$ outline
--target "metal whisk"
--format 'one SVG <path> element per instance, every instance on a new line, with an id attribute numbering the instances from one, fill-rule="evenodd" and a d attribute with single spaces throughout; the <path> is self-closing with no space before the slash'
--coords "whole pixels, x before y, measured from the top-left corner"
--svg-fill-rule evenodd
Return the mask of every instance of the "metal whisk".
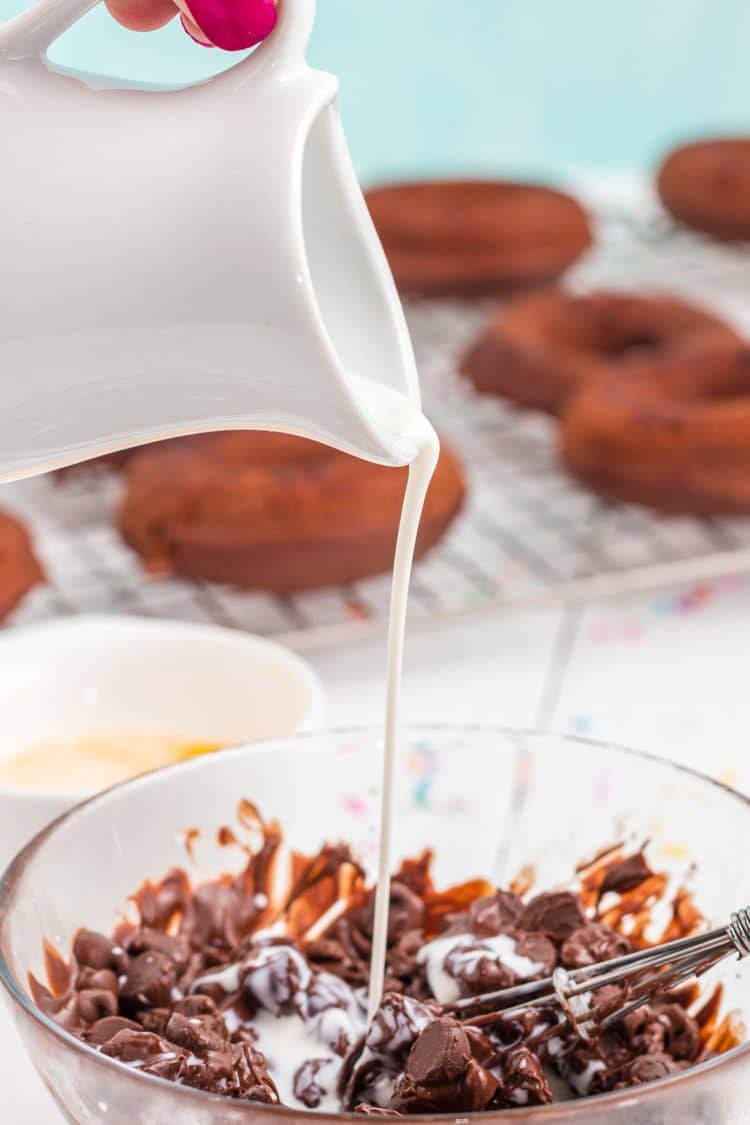
<path id="1" fill-rule="evenodd" d="M 484 1026 L 519 1015 L 531 1009 L 561 1010 L 563 1022 L 548 1030 L 551 1035 L 568 1024 L 581 1039 L 588 1040 L 594 1032 L 600 1032 L 643 1005 L 701 975 L 729 956 L 736 955 L 740 959 L 750 955 L 750 906 L 731 914 L 729 924 L 700 935 L 683 938 L 571 971 L 559 968 L 548 978 L 493 992 L 465 998 L 444 1006 L 445 1010 L 462 1017 L 473 1026 Z M 602 1002 L 596 998 L 596 992 L 607 986 L 614 986 L 620 990 Z"/>

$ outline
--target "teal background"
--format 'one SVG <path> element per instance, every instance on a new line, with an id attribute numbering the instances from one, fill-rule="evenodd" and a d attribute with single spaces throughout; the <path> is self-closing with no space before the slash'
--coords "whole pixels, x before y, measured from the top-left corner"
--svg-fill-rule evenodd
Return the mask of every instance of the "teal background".
<path id="1" fill-rule="evenodd" d="M 341 76 L 343 113 L 356 163 L 364 181 L 429 173 L 472 171 L 523 173 L 552 177 L 572 166 L 613 170 L 648 169 L 664 148 L 680 138 L 723 130 L 750 130 L 750 4 L 743 0 L 485 0 L 321 0 L 310 61 Z M 199 80 L 234 63 L 236 58 L 194 46 L 175 24 L 154 34 L 138 36 L 120 29 L 100 7 L 56 45 L 52 57 L 66 65 L 149 81 L 176 82 Z M 16 0 L 0 0 L 0 14 L 7 17 L 25 5 Z"/>

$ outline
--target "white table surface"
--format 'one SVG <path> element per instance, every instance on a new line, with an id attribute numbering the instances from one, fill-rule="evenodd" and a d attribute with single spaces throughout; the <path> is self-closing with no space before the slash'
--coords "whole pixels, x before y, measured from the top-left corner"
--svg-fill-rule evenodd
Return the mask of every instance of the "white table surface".
<path id="1" fill-rule="evenodd" d="M 750 647 L 750 578 L 745 576 L 565 609 L 555 608 L 533 613 L 506 613 L 479 622 L 411 632 L 407 648 L 402 716 L 405 721 L 493 721 L 521 725 L 544 725 L 649 749 L 712 774 L 750 792 L 750 700 L 746 689 Z M 381 640 L 359 646 L 320 651 L 310 656 L 324 682 L 329 702 L 327 720 L 330 725 L 379 721 L 382 715 L 384 644 Z M 18 1045 L 8 1016 L 2 1011 L 0 1027 L 0 1119 L 13 1125 L 50 1125 L 61 1120 Z"/>

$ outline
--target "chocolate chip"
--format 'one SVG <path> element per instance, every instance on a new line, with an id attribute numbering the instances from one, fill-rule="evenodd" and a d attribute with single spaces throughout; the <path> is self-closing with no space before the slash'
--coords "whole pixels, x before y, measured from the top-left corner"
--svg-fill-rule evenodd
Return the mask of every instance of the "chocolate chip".
<path id="1" fill-rule="evenodd" d="M 419 1034 L 411 1049 L 406 1066 L 407 1075 L 414 1082 L 421 1085 L 430 1085 L 454 1080 L 465 1071 L 471 1052 L 468 1038 L 460 1024 L 448 1018 L 441 1018 L 433 1021 Z"/>
<path id="2" fill-rule="evenodd" d="M 347 1009 L 352 1001 L 352 993 L 350 988 L 337 977 L 326 974 L 313 974 L 305 990 L 305 996 L 304 1005 L 307 1018 L 313 1018 L 322 1012 L 332 1008 Z"/>
<path id="3" fill-rule="evenodd" d="M 236 888 L 222 883 L 200 885 L 194 893 L 183 918 L 180 933 L 194 949 L 232 950 L 249 934 L 258 912 L 252 901 Z"/>
<path id="4" fill-rule="evenodd" d="M 613 1075 L 607 1067 L 611 1065 L 617 1066 L 617 1054 L 610 1058 L 602 1054 L 597 1040 L 589 1044 L 578 1043 L 555 1057 L 559 1070 L 573 1091 L 579 1096 L 591 1096 L 602 1093 L 613 1087 L 617 1076 L 617 1072 Z M 626 1054 L 625 1060 L 619 1059 L 620 1064 L 629 1060 L 631 1056 Z"/>
<path id="5" fill-rule="evenodd" d="M 198 978 L 202 976 L 207 970 L 215 967 L 215 963 L 203 953 L 194 951 L 190 955 L 187 965 L 180 971 L 178 979 L 178 986 L 181 992 L 186 993 L 190 991 Z M 205 994 L 209 994 L 220 1003 L 225 997 L 225 991 L 219 985 L 207 986 L 201 990 Z M 222 958 L 222 963 L 227 959 Z"/>
<path id="6" fill-rule="evenodd" d="M 175 1053 L 180 1054 L 177 1048 L 173 1046 L 155 1034 L 140 1030 L 136 1031 L 128 1028 L 121 1030 L 102 1044 L 101 1049 L 103 1054 L 127 1063 L 143 1063 L 166 1055 L 170 1058 L 174 1058 Z"/>
<path id="7" fill-rule="evenodd" d="M 143 1029 L 161 1036 L 164 1034 L 165 1027 L 170 1015 L 170 1009 L 164 1007 L 160 1008 L 151 1008 L 139 1009 L 135 1011 L 135 1017 L 142 1026 Z"/>
<path id="8" fill-rule="evenodd" d="M 171 1081 L 181 1080 L 186 1068 L 186 1059 L 180 1054 L 173 1053 L 169 1055 L 163 1055 L 139 1064 L 138 1069 L 140 1073 L 149 1074 Z"/>
<path id="9" fill-rule="evenodd" d="M 498 1078 L 472 1055 L 472 1041 L 462 1026 L 450 1016 L 432 1020 L 418 1036 L 410 1052 L 404 1074 L 397 1079 L 392 1098 L 392 1107 L 410 1112 L 439 1112 L 472 1111 L 485 1108 L 496 1094 L 500 1084 Z M 478 1047 L 484 1053 L 483 1042 Z"/>
<path id="10" fill-rule="evenodd" d="M 619 1079 L 614 1088 L 626 1088 L 630 1086 L 645 1084 L 658 1080 L 676 1072 L 681 1069 L 678 1063 L 665 1054 L 648 1055 L 638 1056 L 621 1069 Z"/>
<path id="11" fill-rule="evenodd" d="M 170 1003 L 172 991 L 176 980 L 175 966 L 168 955 L 153 951 L 143 953 L 132 959 L 120 988 L 120 998 L 123 1005 L 131 1009 L 135 1007 L 164 1006 Z"/>
<path id="12" fill-rule="evenodd" d="M 552 1017 L 543 1010 L 530 1008 L 518 1012 L 513 1016 L 506 1016 L 498 1022 L 492 1030 L 503 1047 L 510 1047 L 521 1044 L 529 1038 L 536 1038 L 554 1022 L 558 1022 L 556 1014 Z"/>
<path id="13" fill-rule="evenodd" d="M 616 1071 L 632 1057 L 632 1050 L 615 1027 L 606 1030 L 597 1037 L 596 1044 L 596 1056 L 601 1058 L 605 1063 L 608 1074 Z M 599 994 L 605 990 L 597 990 L 597 1003 Z M 617 989 L 621 996 L 622 998 L 622 989 Z M 602 1080 L 601 1071 L 598 1079 Z M 608 1082 L 608 1077 L 603 1081 Z"/>
<path id="14" fill-rule="evenodd" d="M 374 891 L 368 891 L 364 896 L 362 902 L 351 908 L 337 920 L 325 935 L 326 940 L 337 942 L 338 949 L 328 946 L 328 955 L 334 963 L 338 962 L 346 971 L 339 973 L 353 984 L 366 983 L 368 976 L 370 950 L 371 952 L 374 912 Z M 409 931 L 422 930 L 425 909 L 423 900 L 410 885 L 395 878 L 391 883 L 387 938 L 389 948 L 395 945 Z M 395 977 L 400 975 L 394 969 Z M 338 970 L 331 965 L 332 971 Z"/>
<path id="15" fill-rule="evenodd" d="M 90 930 L 82 930 L 75 937 L 73 947 L 73 955 L 78 965 L 97 970 L 102 969 L 108 969 L 121 972 L 125 958 L 124 951 L 110 938 Z"/>
<path id="16" fill-rule="evenodd" d="M 590 922 L 576 929 L 564 942 L 561 949 L 561 958 L 564 965 L 570 968 L 582 967 L 625 955 L 631 951 L 632 947 L 628 939 L 610 927 L 600 923 Z"/>
<path id="17" fill-rule="evenodd" d="M 502 1090 L 503 1098 L 511 1105 L 538 1105 L 547 1104 L 552 1101 L 552 1092 L 546 1079 L 540 1059 L 525 1046 L 516 1046 L 502 1056 L 502 1073 L 503 1077 Z"/>
<path id="18" fill-rule="evenodd" d="M 154 929 L 143 928 L 135 932 L 128 941 L 128 952 L 132 955 L 137 955 L 145 952 L 156 951 L 164 954 L 169 957 L 178 968 L 184 968 L 190 955 L 190 948 L 187 942 Z"/>
<path id="19" fill-rule="evenodd" d="M 699 1053 L 701 1046 L 700 1030 L 697 1021 L 688 1014 L 683 1008 L 676 1004 L 655 1005 L 655 1011 L 660 1022 L 666 1025 L 665 1046 L 666 1052 L 677 1060 L 685 1060 L 694 1061 Z"/>
<path id="20" fill-rule="evenodd" d="M 500 1080 L 491 1072 L 469 1056 L 463 1073 L 455 1079 L 423 1085 L 415 1082 L 405 1073 L 397 1079 L 392 1098 L 392 1106 L 410 1113 L 429 1112 L 472 1112 L 486 1108 L 495 1096 L 500 1086 Z"/>
<path id="21" fill-rule="evenodd" d="M 637 853 L 614 864 L 608 868 L 599 890 L 599 899 L 609 892 L 616 892 L 622 894 L 634 889 L 651 877 L 653 873 L 642 853 Z"/>
<path id="22" fill-rule="evenodd" d="M 337 937 L 328 936 L 305 944 L 305 953 L 309 961 L 316 967 L 337 975 L 351 985 L 357 987 L 367 984 L 368 974 L 368 961 L 362 957 L 347 938 L 347 923 L 342 919 L 336 931 Z"/>
<path id="23" fill-rule="evenodd" d="M 557 952 L 551 941 L 542 934 L 510 930 L 502 937 L 507 940 L 508 954 L 489 938 L 476 937 L 471 934 L 459 935 L 456 943 L 445 956 L 442 965 L 443 970 L 459 984 L 462 996 L 477 995 L 514 986 L 522 979 L 531 979 L 551 974 L 557 963 Z M 520 977 L 512 966 L 511 954 L 528 958 L 537 967 L 529 966 L 529 976 Z"/>
<path id="24" fill-rule="evenodd" d="M 586 921 L 582 905 L 576 896 L 568 892 L 542 893 L 531 899 L 525 906 L 518 922 L 521 929 L 542 933 L 551 940 L 557 943 L 563 942 Z"/>
<path id="25" fill-rule="evenodd" d="M 418 960 L 418 956 L 424 945 L 424 935 L 422 929 L 406 931 L 387 952 L 387 969 L 391 982 L 389 989 L 395 991 L 405 991 L 409 996 L 419 999 L 430 999 L 432 994 L 427 981 L 426 966 Z"/>
<path id="26" fill-rule="evenodd" d="M 436 1006 L 425 1004 L 400 994 L 386 993 L 367 1032 L 352 1049 L 343 1064 L 340 1081 L 342 1104 L 349 1109 L 366 1100 L 375 1100 L 368 1095 L 380 1078 L 391 1084 L 396 1074 L 402 1070 L 411 1047 L 420 1032 L 439 1015 Z"/>
<path id="27" fill-rule="evenodd" d="M 295 1073 L 293 1084 L 293 1091 L 295 1098 L 300 1101 L 309 1109 L 314 1109 L 319 1106 L 326 1092 L 324 1088 L 316 1080 L 321 1068 L 325 1067 L 329 1061 L 324 1059 L 308 1059 Z"/>
<path id="28" fill-rule="evenodd" d="M 102 969 L 82 968 L 76 976 L 75 986 L 77 991 L 90 990 L 104 990 L 117 995 L 119 988 L 117 975 L 111 969 Z"/>
<path id="29" fill-rule="evenodd" d="M 257 1041 L 257 1034 L 253 1027 L 249 1024 L 240 1024 L 231 1032 L 230 1039 L 233 1044 L 250 1046 L 254 1048 Z"/>
<path id="30" fill-rule="evenodd" d="M 462 1080 L 456 1110 L 464 1110 L 468 1112 L 474 1112 L 485 1109 L 495 1097 L 500 1087 L 500 1081 L 492 1072 L 472 1059 Z M 450 1100 L 445 1108 L 450 1110 Z"/>
<path id="31" fill-rule="evenodd" d="M 237 1096 L 245 1100 L 271 1105 L 278 1105 L 280 1100 L 274 1089 L 264 1085 L 257 1084 L 245 1088 L 238 1092 Z"/>
<path id="32" fill-rule="evenodd" d="M 468 1039 L 472 1057 L 484 1066 L 494 1066 L 497 1061 L 498 1053 L 497 1047 L 489 1037 L 478 1028 L 466 1027 L 465 1032 Z"/>
<path id="33" fill-rule="evenodd" d="M 620 1024 L 631 1047 L 639 1053 L 660 1054 L 664 1052 L 667 1032 L 667 1023 L 661 1021 L 658 1016 L 650 1006 L 644 1005 L 623 1018 Z"/>
<path id="34" fill-rule="evenodd" d="M 229 1038 L 224 1022 L 220 1016 L 205 1015 L 197 1016 L 188 1016 L 174 1011 L 167 1021 L 164 1032 L 165 1038 L 196 1055 L 204 1055 L 210 1051 L 218 1051 L 227 1045 Z"/>
<path id="35" fill-rule="evenodd" d="M 511 934 L 515 942 L 517 954 L 524 957 L 540 967 L 531 976 L 523 978 L 529 980 L 539 977 L 550 976 L 557 965 L 557 951 L 551 940 L 542 933 L 515 931 Z"/>
<path id="36" fill-rule="evenodd" d="M 200 1058 L 191 1058 L 182 1073 L 181 1080 L 187 1085 L 210 1092 L 223 1093 L 231 1093 L 235 1082 L 235 1067 L 233 1055 L 230 1048 L 218 1051 L 210 1051 Z"/>
<path id="37" fill-rule="evenodd" d="M 103 1018 L 92 1025 L 86 1035 L 86 1040 L 94 1046 L 100 1046 L 112 1039 L 121 1031 L 131 1031 L 140 1032 L 142 1029 L 139 1023 L 117 1016 Z"/>
<path id="38" fill-rule="evenodd" d="M 79 1011 L 81 1020 L 85 1023 L 92 1024 L 107 1017 L 117 1016 L 118 1004 L 116 996 L 111 992 L 103 990 L 86 989 L 79 992 Z"/>
<path id="39" fill-rule="evenodd" d="M 437 1015 L 434 1007 L 397 994 L 390 993 L 385 995 L 367 1034 L 366 1045 L 377 1053 L 389 1055 L 398 1060 L 405 1057 L 417 1036 Z"/>
<path id="40" fill-rule="evenodd" d="M 468 908 L 468 929 L 475 934 L 486 936 L 497 935 L 517 926 L 524 906 L 520 896 L 508 891 L 498 890 L 492 895 L 475 900 Z"/>
<path id="41" fill-rule="evenodd" d="M 204 994 L 198 993 L 194 993 L 175 1002 L 173 1006 L 173 1010 L 187 1016 L 213 1015 L 218 1013 L 218 1008 L 216 1002 L 210 997 Z"/>
<path id="42" fill-rule="evenodd" d="M 388 925 L 388 940 L 390 944 L 407 931 L 422 927 L 424 916 L 424 902 L 418 895 L 403 883 L 393 880 L 391 886 Z"/>
<path id="43" fill-rule="evenodd" d="M 593 995 L 600 1018 L 610 1016 L 626 1005 L 630 997 L 630 991 L 627 985 L 610 984 L 594 990 Z"/>
<path id="44" fill-rule="evenodd" d="M 237 1095 L 244 1099 L 269 1104 L 278 1104 L 280 1100 L 275 1086 L 269 1074 L 265 1057 L 249 1043 L 238 1044 L 232 1049 L 234 1061 L 234 1075 L 237 1086 Z"/>
<path id="45" fill-rule="evenodd" d="M 443 970 L 459 984 L 463 995 L 475 995 L 511 987 L 517 982 L 516 974 L 502 961 L 502 956 L 491 949 L 482 947 L 480 938 L 475 943 L 459 946 L 449 951 L 443 962 Z"/>
<path id="46" fill-rule="evenodd" d="M 299 996 L 309 984 L 310 971 L 304 958 L 287 944 L 269 947 L 260 947 L 249 954 L 243 965 L 243 990 L 250 1003 L 266 1008 L 276 1014 L 288 1014 L 297 1010 Z"/>

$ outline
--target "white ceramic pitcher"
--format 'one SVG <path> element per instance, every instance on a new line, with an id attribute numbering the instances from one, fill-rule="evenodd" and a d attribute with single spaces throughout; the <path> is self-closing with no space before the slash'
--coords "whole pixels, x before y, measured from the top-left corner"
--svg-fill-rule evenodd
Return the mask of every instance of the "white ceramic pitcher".
<path id="1" fill-rule="evenodd" d="M 353 171 L 336 107 L 337 79 L 307 67 L 305 53 L 314 17 L 315 0 L 282 0 L 278 24 L 270 38 L 231 70 L 194 87 L 173 89 L 116 86 L 103 78 L 55 69 L 45 57 L 49 44 L 93 6 L 92 0 L 42 0 L 0 29 L 0 480 L 20 477 L 163 436 L 223 428 L 258 427 L 308 434 L 377 462 L 402 465 L 413 453 L 397 420 L 387 425 L 368 408 L 373 384 L 383 384 L 418 404 L 417 376 L 407 330 L 392 279 Z"/>

